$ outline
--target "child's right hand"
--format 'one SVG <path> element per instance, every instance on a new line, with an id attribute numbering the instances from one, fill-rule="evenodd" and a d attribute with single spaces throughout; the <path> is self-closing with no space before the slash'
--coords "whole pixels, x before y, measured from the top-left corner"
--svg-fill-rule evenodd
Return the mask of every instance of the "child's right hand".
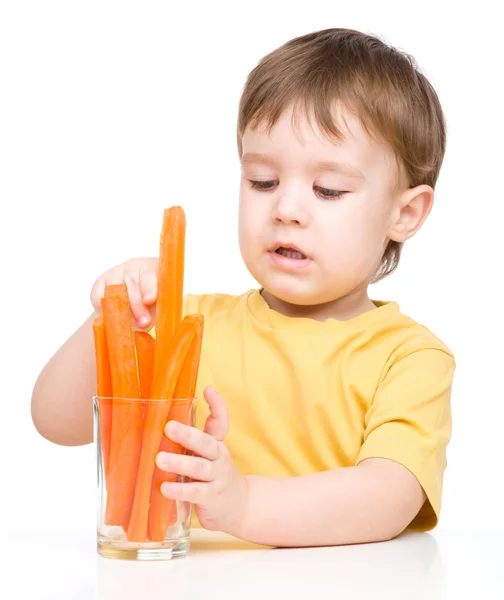
<path id="1" fill-rule="evenodd" d="M 134 258 L 114 267 L 103 274 L 96 280 L 92 288 L 90 297 L 93 307 L 97 314 L 102 314 L 101 299 L 104 295 L 106 285 L 126 283 L 132 314 L 134 329 L 149 330 L 155 325 L 155 305 L 157 298 L 158 258 L 144 257 L 146 258 Z"/>

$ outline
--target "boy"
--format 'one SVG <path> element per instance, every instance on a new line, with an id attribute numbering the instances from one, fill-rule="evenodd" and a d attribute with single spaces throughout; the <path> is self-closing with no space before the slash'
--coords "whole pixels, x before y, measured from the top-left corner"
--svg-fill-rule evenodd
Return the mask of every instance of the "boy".
<path id="1" fill-rule="evenodd" d="M 197 393 L 207 404 L 199 403 L 197 429 L 168 423 L 164 432 L 194 453 L 186 456 L 158 453 L 157 467 L 191 477 L 192 482 L 163 484 L 162 491 L 167 497 L 192 501 L 200 525 L 261 544 L 276 546 L 317 546 L 389 540 L 407 529 L 425 531 L 434 528 L 439 518 L 446 450 L 451 434 L 450 395 L 455 365 L 452 353 L 432 332 L 401 313 L 395 302 L 371 301 L 367 286 L 391 273 L 397 266 L 402 244 L 417 232 L 429 214 L 445 149 L 445 121 L 436 93 L 408 57 L 375 38 L 353 30 L 330 29 L 295 38 L 267 56 L 250 73 L 240 102 L 237 137 L 242 170 L 239 219 L 240 249 L 245 265 L 261 286 L 237 296 L 225 294 L 185 295 L 184 313 L 204 313 L 205 329 Z M 40 434 L 60 445 L 89 444 L 93 439 L 91 398 L 96 389 L 92 321 L 99 312 L 105 285 L 126 282 L 135 326 L 154 333 L 157 258 L 138 258 L 119 265 L 97 279 L 90 295 L 95 312 L 54 355 L 41 373 L 33 390 L 32 417 Z"/>

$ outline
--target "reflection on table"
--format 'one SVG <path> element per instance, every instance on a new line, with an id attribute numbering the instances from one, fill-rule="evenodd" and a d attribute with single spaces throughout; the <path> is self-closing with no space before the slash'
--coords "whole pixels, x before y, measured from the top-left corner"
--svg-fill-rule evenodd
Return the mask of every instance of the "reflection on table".
<path id="1" fill-rule="evenodd" d="M 319 595 L 343 598 L 361 599 L 413 600 L 424 599 L 435 600 L 443 597 L 443 569 L 436 540 L 430 534 L 408 533 L 388 542 L 324 548 L 274 549 L 237 540 L 223 534 L 193 530 L 191 548 L 187 557 L 166 562 L 138 562 L 111 560 L 97 556 L 96 600 L 136 600 L 161 597 L 177 600 L 204 598 L 257 598 L 259 594 L 275 599 L 288 591 L 290 597 Z"/>

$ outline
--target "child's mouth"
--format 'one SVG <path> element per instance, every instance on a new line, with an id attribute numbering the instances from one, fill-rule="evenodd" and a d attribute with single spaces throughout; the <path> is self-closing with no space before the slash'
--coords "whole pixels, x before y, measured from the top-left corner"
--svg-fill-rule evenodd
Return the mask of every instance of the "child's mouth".
<path id="1" fill-rule="evenodd" d="M 269 255 L 276 266 L 284 269 L 291 270 L 295 269 L 296 270 L 302 269 L 306 267 L 312 262 L 311 259 L 299 250 L 291 247 L 279 246 L 279 247 L 270 249 Z"/>
<path id="2" fill-rule="evenodd" d="M 286 257 L 289 258 L 301 260 L 308 258 L 305 255 L 298 251 L 287 248 L 281 247 L 275 250 L 276 253 Z"/>

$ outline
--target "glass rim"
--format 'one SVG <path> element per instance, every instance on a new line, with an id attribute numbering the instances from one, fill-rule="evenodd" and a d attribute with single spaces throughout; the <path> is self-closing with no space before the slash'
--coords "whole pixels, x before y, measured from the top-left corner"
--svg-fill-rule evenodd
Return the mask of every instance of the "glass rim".
<path id="1" fill-rule="evenodd" d="M 184 397 L 163 399 L 149 398 L 131 398 L 123 397 L 105 396 L 101 396 L 98 394 L 94 394 L 91 398 L 95 401 L 101 400 L 120 401 L 126 402 L 157 403 L 192 403 L 196 401 L 198 397 Z"/>

